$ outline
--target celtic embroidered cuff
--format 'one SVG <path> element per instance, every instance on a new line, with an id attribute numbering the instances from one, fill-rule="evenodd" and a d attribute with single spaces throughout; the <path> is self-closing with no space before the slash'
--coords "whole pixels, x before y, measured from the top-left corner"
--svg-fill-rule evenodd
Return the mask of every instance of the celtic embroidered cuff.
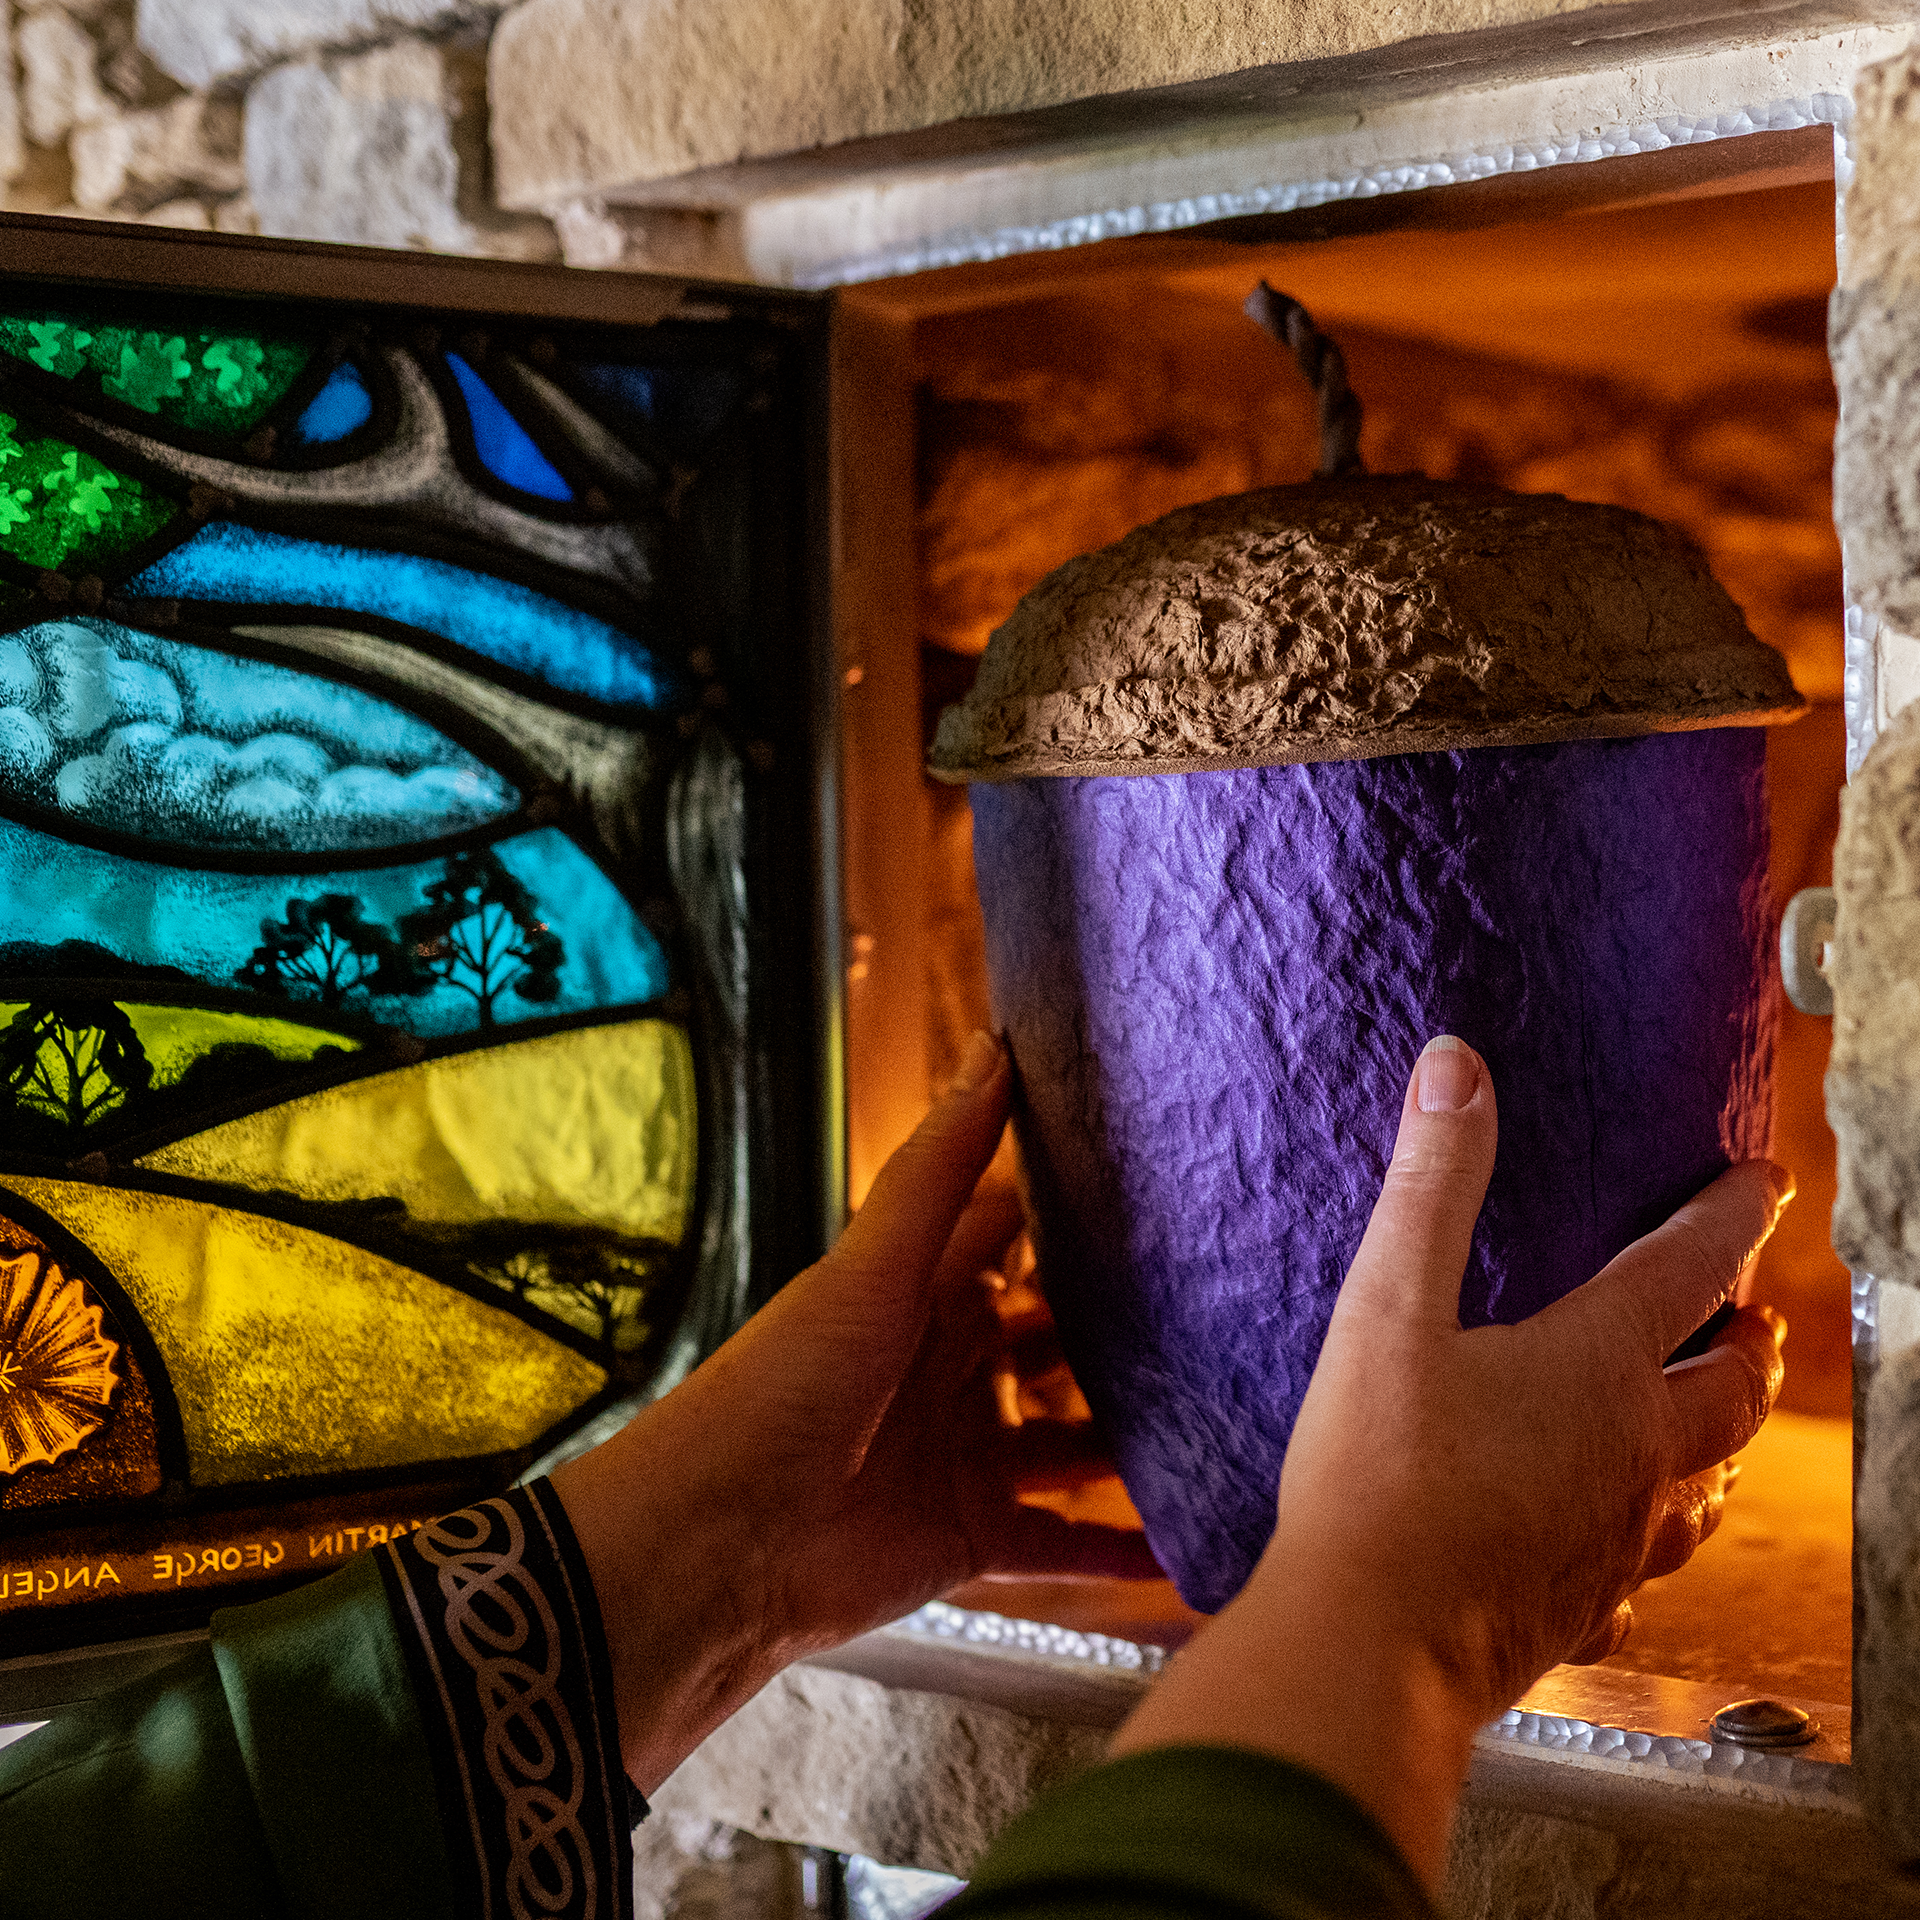
<path id="1" fill-rule="evenodd" d="M 558 1497 L 543 1479 L 419 1528 L 377 1551 L 380 1568 L 415 1691 L 437 1786 L 446 1850 L 454 1866 L 456 1911 L 490 1920 L 561 1914 L 586 1920 L 630 1920 L 633 1911 L 630 1788 L 621 1762 L 609 1664 L 599 1612 L 582 1556 Z"/>

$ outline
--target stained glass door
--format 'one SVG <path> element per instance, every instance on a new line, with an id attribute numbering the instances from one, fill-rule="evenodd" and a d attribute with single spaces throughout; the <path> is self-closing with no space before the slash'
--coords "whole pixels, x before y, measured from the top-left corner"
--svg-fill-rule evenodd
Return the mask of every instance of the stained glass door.
<path id="1" fill-rule="evenodd" d="M 489 268 L 439 265 L 440 308 L 379 298 L 382 268 L 351 256 L 265 263 L 311 285 L 306 297 L 242 298 L 263 257 L 202 244 L 188 256 L 201 287 L 0 277 L 0 1657 L 193 1623 L 214 1606 L 312 1573 L 511 1477 L 676 1377 L 830 1229 L 831 1118 L 807 1092 L 826 1076 L 823 668 L 815 549 L 822 310 L 806 301 L 647 293 L 670 316 L 632 328 L 570 319 L 571 276 L 512 280 L 513 311 L 488 314 Z"/>

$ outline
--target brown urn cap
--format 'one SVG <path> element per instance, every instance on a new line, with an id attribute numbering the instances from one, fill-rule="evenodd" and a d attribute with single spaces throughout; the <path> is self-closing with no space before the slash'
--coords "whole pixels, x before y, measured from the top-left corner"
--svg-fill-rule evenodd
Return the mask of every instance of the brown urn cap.
<path id="1" fill-rule="evenodd" d="M 946 781 L 1190 771 L 1771 723 L 1805 710 L 1781 655 L 1755 637 L 1692 543 L 1676 530 L 1630 510 L 1412 476 L 1320 480 L 1220 499 L 1177 511 L 1047 575 L 992 636 L 971 693 L 941 717 L 930 769 Z"/>

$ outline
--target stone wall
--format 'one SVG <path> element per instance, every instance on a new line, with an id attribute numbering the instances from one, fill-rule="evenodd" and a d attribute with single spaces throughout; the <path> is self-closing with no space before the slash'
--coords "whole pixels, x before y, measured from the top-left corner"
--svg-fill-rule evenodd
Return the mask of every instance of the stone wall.
<path id="1" fill-rule="evenodd" d="M 1920 1566 L 1920 1230 L 1920 1053 L 1920 951 L 1920 712 L 1913 707 L 1920 634 L 1920 500 L 1912 472 L 1920 425 L 1914 399 L 1920 371 L 1920 200 L 1914 168 L 1920 153 L 1920 55 L 1911 53 L 1865 71 L 1856 94 L 1856 172 L 1847 203 L 1849 248 L 1832 311 L 1832 347 L 1843 412 L 1835 466 L 1835 501 L 1854 595 L 1878 629 L 1867 710 L 1855 716 L 1858 731 L 1880 735 L 1848 794 L 1836 864 L 1835 1039 L 1826 1097 L 1841 1149 L 1835 1244 L 1857 1271 L 1877 1275 L 1876 1323 L 1858 1367 L 1860 1464 L 1856 1495 L 1855 1756 L 1864 1805 L 1903 1861 L 1920 1861 L 1920 1622 L 1914 1573 Z"/>
<path id="2" fill-rule="evenodd" d="M 534 214 L 501 212 L 494 197 L 486 80 L 490 36 L 506 0 L 0 0 L 0 205 L 16 210 L 530 260 L 559 258 L 552 223 Z"/>

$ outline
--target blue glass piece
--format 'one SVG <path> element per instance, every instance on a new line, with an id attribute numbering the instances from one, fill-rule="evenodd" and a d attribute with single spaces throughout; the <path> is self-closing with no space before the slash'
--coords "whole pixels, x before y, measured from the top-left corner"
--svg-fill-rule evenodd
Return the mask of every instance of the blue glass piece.
<path id="1" fill-rule="evenodd" d="M 295 669 L 245 659 L 94 618 L 47 621 L 0 638 L 0 792 L 72 815 L 79 820 L 184 848 L 324 851 L 405 846 L 501 818 L 518 808 L 519 794 L 493 771 L 427 723 L 377 697 Z"/>
<path id="2" fill-rule="evenodd" d="M 329 874 L 241 875 L 146 863 L 76 845 L 18 823 L 0 820 L 0 977 L 112 975 L 169 966 L 206 985 L 242 992 L 241 976 L 262 944 L 263 922 L 288 922 L 288 901 L 342 893 L 358 904 L 362 922 L 388 934 L 427 902 L 427 889 L 449 871 L 443 860 Z M 529 1000 L 506 985 L 489 1004 L 496 1023 L 591 1011 L 658 998 L 669 984 L 666 960 L 649 931 L 596 864 L 558 829 L 545 828 L 495 844 L 494 852 L 529 892 L 545 928 L 562 947 L 550 996 Z M 478 1002 L 460 983 L 427 977 L 400 993 L 376 970 L 341 969 L 346 985 L 330 1004 L 432 1039 L 470 1033 L 479 1025 Z M 105 951 L 94 954 L 54 953 L 64 942 L 85 942 Z"/>
<path id="3" fill-rule="evenodd" d="M 642 425 L 675 446 L 690 450 L 706 441 L 738 403 L 745 390 L 743 378 L 733 370 L 717 368 L 661 368 L 619 363 L 589 363 L 576 368 L 579 377 L 604 405 L 614 424 Z"/>
<path id="4" fill-rule="evenodd" d="M 130 595 L 374 612 L 425 630 L 565 692 L 583 695 L 615 708 L 657 711 L 668 704 L 674 691 L 662 666 L 641 642 L 609 624 L 539 592 L 447 563 L 401 553 L 305 541 L 224 522 L 212 522 L 139 575 L 126 589 Z"/>
<path id="5" fill-rule="evenodd" d="M 573 490 L 482 378 L 461 355 L 449 352 L 444 356 L 467 405 L 476 451 L 481 461 L 495 477 L 510 487 L 548 500 L 572 501 Z"/>
<path id="6" fill-rule="evenodd" d="M 366 423 L 372 413 L 372 400 L 361 374 L 351 362 L 341 362 L 302 413 L 294 428 L 297 438 L 305 444 L 325 444 L 341 441 Z"/>

